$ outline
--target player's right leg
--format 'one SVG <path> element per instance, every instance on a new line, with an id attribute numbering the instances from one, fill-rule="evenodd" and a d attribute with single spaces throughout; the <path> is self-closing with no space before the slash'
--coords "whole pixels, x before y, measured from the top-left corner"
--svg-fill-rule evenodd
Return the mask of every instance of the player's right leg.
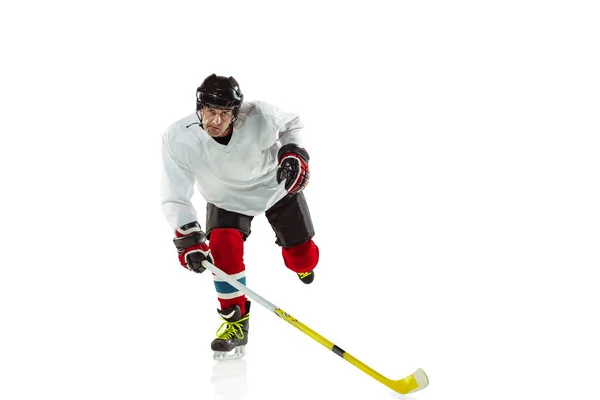
<path id="1" fill-rule="evenodd" d="M 243 258 L 244 250 L 244 242 L 250 233 L 250 226 L 252 217 L 223 210 L 209 203 L 207 207 L 207 234 L 209 241 L 209 245 L 215 266 L 241 283 L 246 284 L 245 266 Z M 245 354 L 245 347 L 248 339 L 249 317 L 249 302 L 244 294 L 218 277 L 213 274 L 213 279 L 220 307 L 217 311 L 224 322 L 217 332 L 217 337 L 211 344 L 215 359 L 239 358 Z"/>

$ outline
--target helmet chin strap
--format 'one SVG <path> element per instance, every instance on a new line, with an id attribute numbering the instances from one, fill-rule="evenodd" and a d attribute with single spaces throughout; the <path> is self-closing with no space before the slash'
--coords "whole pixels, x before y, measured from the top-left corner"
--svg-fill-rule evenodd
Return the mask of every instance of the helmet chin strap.
<path id="1" fill-rule="evenodd" d="M 201 115 L 200 112 L 200 110 L 198 110 L 197 109 L 196 114 L 198 118 L 200 127 L 204 130 L 204 128 Z"/>

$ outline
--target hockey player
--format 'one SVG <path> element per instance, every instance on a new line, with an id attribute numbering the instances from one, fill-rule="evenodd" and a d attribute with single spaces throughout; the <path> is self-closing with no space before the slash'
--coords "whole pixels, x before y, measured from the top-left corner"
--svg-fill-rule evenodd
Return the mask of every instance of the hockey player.
<path id="1" fill-rule="evenodd" d="M 275 243 L 281 246 L 284 264 L 307 285 L 315 278 L 314 269 L 318 262 L 319 250 L 312 239 L 315 233 L 303 190 L 309 182 L 309 155 L 302 146 L 300 134 L 303 125 L 297 115 L 284 112 L 262 101 L 243 102 L 243 95 L 235 78 L 213 75 L 206 78 L 196 92 L 196 111 L 171 125 L 164 134 L 162 140 L 163 169 L 161 186 L 162 210 L 175 234 L 174 240 L 182 267 L 201 274 L 205 269 L 200 263 L 206 259 L 241 283 L 246 285 L 245 268 L 243 257 L 245 241 L 251 232 L 251 222 L 254 216 L 264 213 L 276 236 Z M 232 286 L 213 275 L 214 282 L 220 307 L 217 312 L 224 321 L 211 345 L 215 359 L 239 358 L 244 355 L 248 336 L 250 301 Z M 191 200 L 195 184 L 207 204 L 205 232 L 201 227 Z"/>

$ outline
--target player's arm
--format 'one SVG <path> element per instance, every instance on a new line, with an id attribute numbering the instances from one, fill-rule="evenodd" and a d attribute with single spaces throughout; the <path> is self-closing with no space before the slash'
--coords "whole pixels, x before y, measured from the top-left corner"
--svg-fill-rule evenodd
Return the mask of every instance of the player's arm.
<path id="1" fill-rule="evenodd" d="M 167 137 L 163 137 L 161 191 L 162 211 L 170 225 L 175 230 L 175 237 L 173 241 L 178 251 L 180 264 L 187 269 L 200 273 L 205 270 L 200 263 L 205 260 L 212 262 L 209 248 L 206 242 L 206 235 L 202 230 L 197 220 L 197 213 L 191 201 L 194 191 L 195 176 L 192 170 L 181 161 L 181 159 L 171 147 Z"/>
<path id="2" fill-rule="evenodd" d="M 284 181 L 286 190 L 291 194 L 299 193 L 307 186 L 310 177 L 309 164 L 309 156 L 307 151 L 302 145 L 301 131 L 304 126 L 298 115 L 280 111 L 275 109 L 275 115 L 276 127 L 278 134 L 278 140 L 280 147 L 277 156 L 278 163 L 277 178 L 278 183 Z"/>

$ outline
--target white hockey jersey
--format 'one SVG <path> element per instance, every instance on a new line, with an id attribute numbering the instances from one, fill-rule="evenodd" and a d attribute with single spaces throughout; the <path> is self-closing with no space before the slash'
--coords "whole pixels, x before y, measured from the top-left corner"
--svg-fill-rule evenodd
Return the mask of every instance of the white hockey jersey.
<path id="1" fill-rule="evenodd" d="M 277 161 L 277 153 L 281 146 L 290 143 L 302 146 L 299 130 L 303 128 L 303 124 L 297 115 L 280 111 L 275 107 L 262 101 L 244 102 L 234 125 L 232 136 L 228 144 L 223 145 L 214 140 L 200 127 L 198 115 L 193 113 L 171 125 L 162 136 L 162 167 L 161 188 L 162 210 L 170 226 L 174 229 L 190 222 L 197 221 L 197 214 L 191 202 L 191 198 L 194 192 L 194 183 L 206 202 L 210 202 L 220 208 L 254 217 L 264 212 L 287 194 L 282 181 L 279 185 L 276 180 Z"/>

